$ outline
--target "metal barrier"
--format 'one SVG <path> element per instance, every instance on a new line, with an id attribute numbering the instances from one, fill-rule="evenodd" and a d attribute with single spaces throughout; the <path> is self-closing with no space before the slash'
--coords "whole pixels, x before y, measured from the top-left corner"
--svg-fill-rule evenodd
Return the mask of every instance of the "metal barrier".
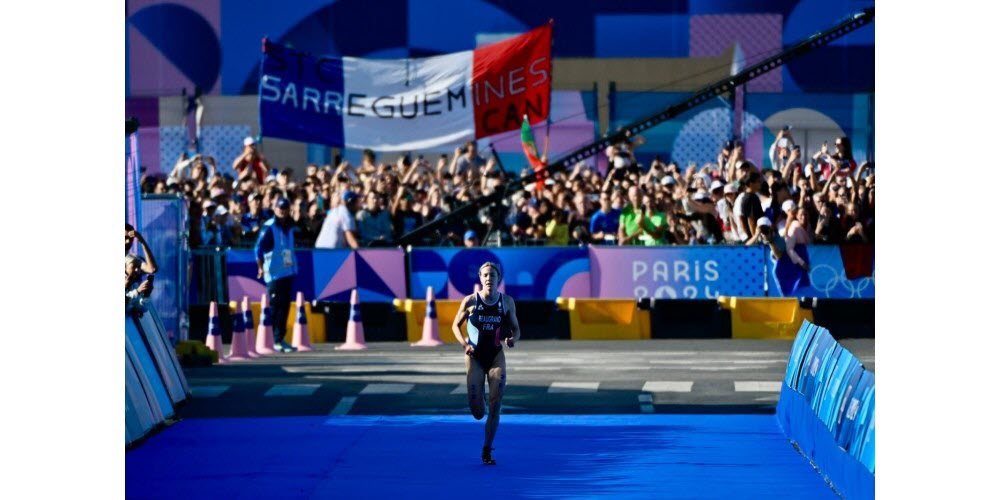
<path id="1" fill-rule="evenodd" d="M 188 213 L 186 201 L 180 195 L 162 194 L 160 195 L 144 195 L 142 199 L 141 224 L 139 228 L 157 261 L 158 267 L 154 289 L 151 298 L 154 305 L 159 312 L 170 341 L 175 344 L 180 340 L 188 340 L 188 296 L 190 251 L 188 247 Z"/>

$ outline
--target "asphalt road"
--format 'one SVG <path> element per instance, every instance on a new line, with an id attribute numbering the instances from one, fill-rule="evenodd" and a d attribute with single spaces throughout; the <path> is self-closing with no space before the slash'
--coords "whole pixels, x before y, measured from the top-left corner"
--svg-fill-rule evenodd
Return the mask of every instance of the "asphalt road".
<path id="1" fill-rule="evenodd" d="M 508 378 L 503 413 L 558 414 L 713 413 L 772 413 L 777 403 L 791 341 L 716 340 L 582 341 L 525 341 L 507 351 Z M 467 414 L 463 353 L 454 345 L 420 349 L 401 343 L 370 343 L 366 351 L 337 351 L 334 344 L 319 344 L 314 352 L 285 354 L 203 368 L 185 368 L 185 372 L 193 395 L 179 410 L 179 417 L 240 417 L 259 416 Z M 874 370 L 874 339 L 849 339 L 841 342 L 870 369 Z"/>

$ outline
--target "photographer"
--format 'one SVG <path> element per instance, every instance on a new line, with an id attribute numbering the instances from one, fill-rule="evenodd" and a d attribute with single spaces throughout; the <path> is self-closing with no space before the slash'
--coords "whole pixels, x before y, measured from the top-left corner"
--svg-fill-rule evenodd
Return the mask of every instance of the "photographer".
<path id="1" fill-rule="evenodd" d="M 256 141 L 251 137 L 244 138 L 244 147 L 241 153 L 233 162 L 232 166 L 240 179 L 251 175 L 255 176 L 258 182 L 263 184 L 265 181 L 266 172 L 271 169 L 267 162 L 257 148 Z"/>
<path id="2" fill-rule="evenodd" d="M 756 228 L 753 235 L 746 243 L 747 247 L 759 244 L 764 244 L 769 246 L 773 260 L 778 260 L 785 256 L 786 250 L 784 239 L 774 234 L 771 222 L 767 217 L 760 217 L 756 222 Z"/>
<path id="3" fill-rule="evenodd" d="M 147 274 L 145 279 L 142 279 L 143 271 L 145 264 L 142 258 L 130 254 L 125 256 L 125 299 L 126 313 L 136 311 L 140 313 L 144 311 L 148 299 L 153 290 L 153 274 Z"/>

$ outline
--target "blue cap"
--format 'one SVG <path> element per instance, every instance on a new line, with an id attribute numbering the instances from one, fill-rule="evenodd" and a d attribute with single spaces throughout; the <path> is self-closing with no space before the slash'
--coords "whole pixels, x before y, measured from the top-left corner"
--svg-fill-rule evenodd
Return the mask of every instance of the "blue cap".
<path id="1" fill-rule="evenodd" d="M 464 240 L 471 240 L 476 238 L 477 236 L 476 232 L 472 230 L 467 230 L 464 235 Z"/>
<path id="2" fill-rule="evenodd" d="M 342 200 L 347 203 L 350 203 L 355 200 L 359 197 L 358 194 L 351 191 L 345 191 L 342 195 Z"/>
<path id="3" fill-rule="evenodd" d="M 276 208 L 279 208 L 286 209 L 290 208 L 290 202 L 288 198 L 282 197 L 277 200 L 275 204 Z"/>

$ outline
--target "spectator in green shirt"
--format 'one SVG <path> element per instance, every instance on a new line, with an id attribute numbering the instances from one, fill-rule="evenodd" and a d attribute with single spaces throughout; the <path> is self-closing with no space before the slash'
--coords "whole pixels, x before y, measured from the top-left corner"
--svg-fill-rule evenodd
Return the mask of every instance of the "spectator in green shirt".
<path id="1" fill-rule="evenodd" d="M 638 239 L 642 245 L 649 246 L 664 245 L 667 243 L 664 237 L 664 233 L 669 229 L 665 212 L 662 210 L 662 206 L 651 195 L 645 194 L 643 199 L 641 216 L 639 220 L 639 224 L 642 232 Z"/>
<path id="2" fill-rule="evenodd" d="M 635 240 L 642 234 L 638 220 L 641 216 L 640 201 L 640 192 L 638 187 L 633 185 L 628 188 L 627 196 L 628 198 L 628 205 L 623 208 L 619 221 L 618 242 L 619 245 L 633 245 L 637 244 Z"/>

